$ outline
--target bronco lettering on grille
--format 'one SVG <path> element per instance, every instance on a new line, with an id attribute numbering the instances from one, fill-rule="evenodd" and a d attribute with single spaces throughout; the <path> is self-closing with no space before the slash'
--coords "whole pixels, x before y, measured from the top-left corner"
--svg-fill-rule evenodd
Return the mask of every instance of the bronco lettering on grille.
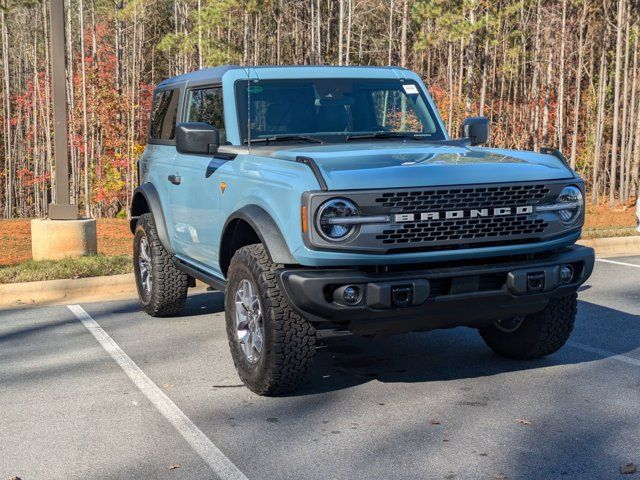
<path id="1" fill-rule="evenodd" d="M 405 213 L 395 214 L 394 220 L 398 223 L 434 220 L 451 219 L 475 218 L 496 216 L 519 215 L 524 215 L 533 213 L 533 206 L 519 206 L 517 207 L 486 208 L 463 210 L 454 210 L 439 212 Z"/>

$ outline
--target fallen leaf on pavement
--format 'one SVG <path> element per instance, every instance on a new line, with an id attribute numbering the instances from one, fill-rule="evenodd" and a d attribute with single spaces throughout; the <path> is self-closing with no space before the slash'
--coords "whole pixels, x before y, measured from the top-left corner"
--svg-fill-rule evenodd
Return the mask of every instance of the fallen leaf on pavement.
<path id="1" fill-rule="evenodd" d="M 529 420 L 519 418 L 515 420 L 517 421 L 516 422 L 522 425 L 524 425 L 528 426 L 532 425 L 532 422 Z"/>
<path id="2" fill-rule="evenodd" d="M 10 475 L 9 480 L 21 480 L 21 478 L 17 476 L 11 476 Z"/>
<path id="3" fill-rule="evenodd" d="M 177 469 L 181 467 L 181 465 L 179 464 L 173 464 L 168 467 L 171 470 Z"/>
<path id="4" fill-rule="evenodd" d="M 633 474 L 637 472 L 637 468 L 635 464 L 631 463 L 629 463 L 619 468 L 621 474 Z"/>
<path id="5" fill-rule="evenodd" d="M 441 422 L 435 419 L 430 419 L 429 422 L 430 425 L 440 425 L 441 423 Z"/>

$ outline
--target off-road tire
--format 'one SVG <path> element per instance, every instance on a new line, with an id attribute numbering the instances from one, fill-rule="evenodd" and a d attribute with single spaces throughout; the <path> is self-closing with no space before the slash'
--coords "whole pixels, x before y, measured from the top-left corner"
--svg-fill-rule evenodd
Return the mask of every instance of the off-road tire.
<path id="1" fill-rule="evenodd" d="M 152 214 L 146 213 L 138 218 L 134 235 L 134 246 L 133 259 L 136 283 L 140 302 L 145 312 L 150 315 L 156 317 L 172 316 L 180 313 L 185 306 L 189 281 L 189 276 L 183 272 L 177 269 L 173 261 L 173 255 L 166 251 L 159 239 Z M 140 242 L 145 236 L 150 247 L 151 259 L 151 272 L 152 284 L 150 293 L 145 293 L 141 280 L 141 275 L 139 266 Z"/>
<path id="2" fill-rule="evenodd" d="M 234 255 L 229 266 L 225 298 L 225 311 L 228 340 L 235 367 L 241 380 L 250 390 L 259 395 L 270 396 L 286 393 L 294 390 L 304 379 L 315 353 L 316 336 L 314 327 L 296 312 L 287 302 L 278 284 L 275 271 L 283 266 L 272 263 L 262 243 L 241 247 Z M 237 336 L 235 307 L 235 294 L 240 283 L 244 279 L 251 281 L 257 288 L 262 310 L 264 333 L 262 350 L 256 363 L 251 364 L 243 353 Z"/>
<path id="3" fill-rule="evenodd" d="M 572 331 L 575 321 L 577 310 L 577 293 L 550 300 L 546 308 L 539 312 L 525 316 L 521 325 L 514 332 L 506 332 L 501 330 L 494 325 L 480 330 L 480 334 L 486 343 L 495 353 L 511 359 L 526 360 L 539 358 L 556 352 L 566 343 Z"/>

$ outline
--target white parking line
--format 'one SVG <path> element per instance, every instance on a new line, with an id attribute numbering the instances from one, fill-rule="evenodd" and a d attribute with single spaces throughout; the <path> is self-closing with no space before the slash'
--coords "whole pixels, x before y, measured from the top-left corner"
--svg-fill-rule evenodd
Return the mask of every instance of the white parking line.
<path id="1" fill-rule="evenodd" d="M 612 352 L 602 349 L 594 347 L 574 341 L 568 341 L 567 345 L 578 349 L 604 357 L 607 359 L 614 360 L 635 366 L 640 367 L 640 360 L 620 354 L 616 354 Z"/>
<path id="2" fill-rule="evenodd" d="M 171 399 L 160 390 L 118 345 L 80 305 L 68 305 L 69 310 L 76 316 L 123 370 L 136 386 L 174 427 L 221 480 L 249 480 L 187 416 L 173 403 Z"/>
<path id="3" fill-rule="evenodd" d="M 596 257 L 596 261 L 618 265 L 627 266 L 636 268 L 640 268 L 640 265 L 623 262 L 616 261 L 607 259 L 597 258 Z"/>

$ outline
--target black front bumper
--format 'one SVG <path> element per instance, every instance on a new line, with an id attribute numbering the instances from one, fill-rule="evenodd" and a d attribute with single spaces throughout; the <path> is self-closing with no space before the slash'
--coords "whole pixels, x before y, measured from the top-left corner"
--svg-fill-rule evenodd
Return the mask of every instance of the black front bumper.
<path id="1" fill-rule="evenodd" d="M 426 330 L 459 326 L 483 327 L 499 319 L 541 311 L 552 298 L 574 293 L 591 275 L 594 263 L 594 249 L 575 245 L 541 258 L 466 266 L 433 268 L 387 273 L 370 273 L 353 269 L 284 269 L 279 272 L 279 279 L 291 305 L 313 323 L 330 322 L 347 327 L 354 332 L 362 334 L 379 334 Z M 349 306 L 342 295 L 345 286 L 356 286 L 361 293 L 356 303 Z M 574 276 L 564 284 L 559 276 L 561 265 L 570 265 Z"/>

